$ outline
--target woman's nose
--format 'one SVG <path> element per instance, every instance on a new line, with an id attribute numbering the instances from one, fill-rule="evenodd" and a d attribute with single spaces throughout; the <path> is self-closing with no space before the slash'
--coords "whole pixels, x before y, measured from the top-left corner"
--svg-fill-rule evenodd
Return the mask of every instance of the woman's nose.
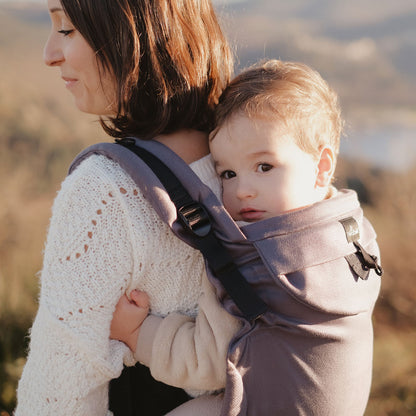
<path id="1" fill-rule="evenodd" d="M 63 62 L 64 58 L 62 51 L 53 35 L 50 35 L 45 45 L 43 54 L 43 58 L 46 65 L 51 66 L 58 66 Z"/>

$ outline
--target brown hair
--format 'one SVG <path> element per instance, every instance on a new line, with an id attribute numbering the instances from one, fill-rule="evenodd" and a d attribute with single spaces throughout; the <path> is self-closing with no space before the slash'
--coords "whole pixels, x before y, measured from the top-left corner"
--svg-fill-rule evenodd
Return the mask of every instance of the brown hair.
<path id="1" fill-rule="evenodd" d="M 225 90 L 216 109 L 216 129 L 220 128 L 232 115 L 240 111 L 249 117 L 257 118 L 274 119 L 285 124 L 289 132 L 293 134 L 298 145 L 306 152 L 318 156 L 323 145 L 329 145 L 337 155 L 339 151 L 339 144 L 343 126 L 337 94 L 333 91 L 317 72 L 304 64 L 275 60 L 271 60 L 256 66 L 252 67 L 244 71 L 235 78 Z"/>
<path id="2" fill-rule="evenodd" d="M 106 132 L 115 137 L 138 135 L 142 138 L 151 138 L 159 134 L 172 132 L 185 128 L 208 131 L 213 127 L 214 108 L 222 91 L 230 80 L 233 62 L 232 55 L 220 28 L 210 0 L 61 0 L 62 5 L 70 20 L 96 53 L 102 70 L 114 72 L 117 82 L 117 115 L 101 122 Z"/>

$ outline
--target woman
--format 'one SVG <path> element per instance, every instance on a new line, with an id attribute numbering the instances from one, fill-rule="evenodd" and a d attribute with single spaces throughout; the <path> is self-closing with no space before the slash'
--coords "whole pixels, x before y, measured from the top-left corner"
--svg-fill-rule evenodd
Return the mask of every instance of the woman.
<path id="1" fill-rule="evenodd" d="M 161 221 L 127 174 L 115 163 L 101 156 L 93 156 L 86 160 L 64 181 L 54 204 L 44 256 L 38 312 L 31 333 L 30 351 L 18 389 L 18 403 L 15 415 L 105 415 L 108 411 L 108 382 L 120 375 L 123 365 L 131 356 L 123 344 L 109 339 L 112 315 L 120 296 L 138 288 L 148 293 L 153 313 L 163 316 L 174 310 L 190 315 L 195 314 L 204 270 L 203 260 L 200 255 L 173 235 Z M 214 107 L 231 74 L 232 59 L 209 0 L 180 1 L 90 0 L 47 0 L 53 28 L 45 47 L 44 58 L 47 65 L 59 68 L 66 87 L 73 94 L 76 105 L 81 111 L 99 115 L 105 132 L 115 137 L 137 136 L 162 142 L 183 158 L 208 186 L 219 187 L 208 156 L 208 132 L 211 126 Z"/>

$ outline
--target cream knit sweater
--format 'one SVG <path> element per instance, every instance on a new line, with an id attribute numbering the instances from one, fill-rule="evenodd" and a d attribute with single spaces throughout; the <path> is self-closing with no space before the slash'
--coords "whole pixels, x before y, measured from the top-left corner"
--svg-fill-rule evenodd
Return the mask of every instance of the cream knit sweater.
<path id="1" fill-rule="evenodd" d="M 157 316 L 165 316 L 172 312 L 178 312 L 165 321 L 152 316 L 145 321 L 143 334 L 148 334 L 148 339 L 138 338 L 144 353 L 136 353 L 137 358 L 155 368 L 160 380 L 193 389 L 223 388 L 225 379 L 225 356 L 229 340 L 237 327 L 219 306 L 206 280 L 203 260 L 201 254 L 177 238 L 159 218 L 130 177 L 115 163 L 102 156 L 92 156 L 82 163 L 63 183 L 54 203 L 44 256 L 38 312 L 31 331 L 30 349 L 18 390 L 18 404 L 14 416 L 81 416 L 108 415 L 108 381 L 120 375 L 124 362 L 133 364 L 133 356 L 124 344 L 109 340 L 109 330 L 113 312 L 121 295 L 135 288 L 146 291 L 150 297 L 151 313 Z M 209 156 L 190 165 L 199 177 L 218 194 L 219 184 Z M 199 301 L 207 299 L 202 284 L 208 289 L 208 302 L 215 311 L 201 314 L 202 326 L 208 325 L 209 334 L 201 338 L 192 320 L 181 315 L 196 316 Z M 186 346 L 173 369 L 170 360 L 176 358 L 169 352 L 184 324 L 186 335 L 180 339 Z M 201 358 L 207 360 L 203 370 L 193 372 Z M 215 338 L 216 331 L 224 331 L 224 342 Z M 160 353 L 170 359 L 159 360 Z M 222 348 L 209 348 L 222 343 Z"/>

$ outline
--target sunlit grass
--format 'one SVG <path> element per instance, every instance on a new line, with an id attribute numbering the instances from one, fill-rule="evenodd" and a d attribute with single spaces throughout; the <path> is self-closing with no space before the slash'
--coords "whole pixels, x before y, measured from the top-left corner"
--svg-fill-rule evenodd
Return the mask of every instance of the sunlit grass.
<path id="1" fill-rule="evenodd" d="M 374 356 L 374 366 L 373 385 L 370 402 L 367 409 L 366 416 L 412 416 L 416 415 L 416 359 L 415 355 L 416 333 L 416 328 L 409 331 L 404 331 L 384 330 L 376 336 Z"/>

